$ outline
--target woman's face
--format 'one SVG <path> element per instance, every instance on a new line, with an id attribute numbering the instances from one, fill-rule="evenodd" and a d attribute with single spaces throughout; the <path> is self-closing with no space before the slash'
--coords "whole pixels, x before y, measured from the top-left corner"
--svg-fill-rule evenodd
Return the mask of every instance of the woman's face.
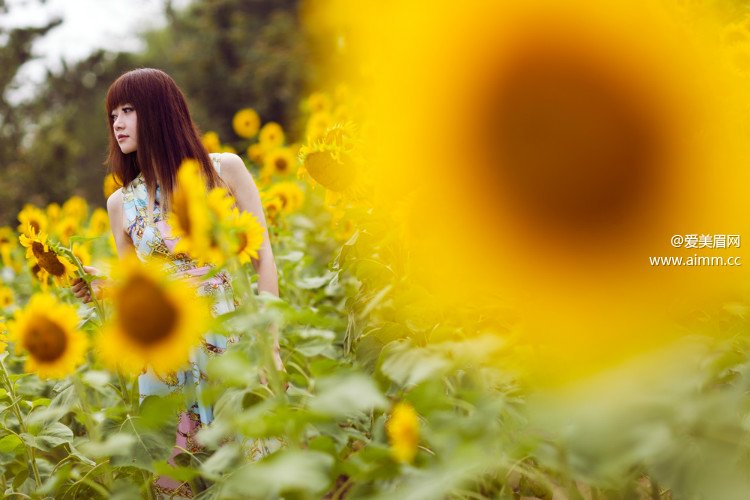
<path id="1" fill-rule="evenodd" d="M 113 129 L 115 137 L 123 154 L 131 153 L 137 150 L 137 116 L 134 108 L 131 104 L 127 103 L 119 106 L 112 110 L 111 115 Z"/>

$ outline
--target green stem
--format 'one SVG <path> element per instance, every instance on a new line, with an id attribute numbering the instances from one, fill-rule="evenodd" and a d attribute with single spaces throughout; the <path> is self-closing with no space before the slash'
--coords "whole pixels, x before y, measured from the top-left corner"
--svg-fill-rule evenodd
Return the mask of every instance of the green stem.
<path id="1" fill-rule="evenodd" d="M 86 388 L 79 375 L 75 372 L 71 377 L 77 393 L 83 415 L 84 424 L 92 441 L 96 442 L 100 442 L 102 437 L 99 431 L 99 427 L 92 417 L 93 411 L 89 403 Z M 113 479 L 111 470 L 109 466 L 109 459 L 97 463 L 97 467 L 102 464 L 105 468 L 104 476 L 106 480 L 106 484 L 111 487 Z"/>
<path id="2" fill-rule="evenodd" d="M 18 405 L 18 401 L 16 397 L 14 386 L 11 382 L 9 375 L 3 361 L 3 358 L 0 358 L 0 371 L 2 372 L 5 384 L 10 395 L 12 403 L 11 406 L 18 421 L 20 429 L 22 433 L 27 433 L 27 430 L 23 416 Z M 41 486 L 41 479 L 39 470 L 36 461 L 34 448 L 25 445 L 24 448 L 30 463 L 37 489 Z"/>
<path id="3" fill-rule="evenodd" d="M 94 304 L 98 317 L 103 325 L 105 321 L 105 311 L 103 306 L 99 300 L 97 299 L 91 286 L 92 277 L 84 271 L 83 266 L 81 262 L 69 247 L 58 246 L 58 250 L 65 254 L 77 267 L 79 275 L 89 286 L 91 293 L 91 299 Z"/>

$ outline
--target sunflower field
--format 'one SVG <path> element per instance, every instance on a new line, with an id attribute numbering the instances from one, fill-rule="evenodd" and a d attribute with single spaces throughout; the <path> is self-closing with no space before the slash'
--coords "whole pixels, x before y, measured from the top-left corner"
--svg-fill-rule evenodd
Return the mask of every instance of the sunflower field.
<path id="1" fill-rule="evenodd" d="M 750 5 L 740 1 L 624 2 L 433 2 L 434 9 L 412 0 L 395 3 L 324 1 L 306 3 L 299 15 L 313 37 L 335 41 L 324 85 L 306 92 L 298 104 L 299 116 L 288 124 L 273 121 L 249 102 L 238 102 L 220 128 L 201 135 L 207 151 L 237 153 L 258 186 L 278 271 L 280 296 L 259 292 L 253 264 L 264 237 L 258 219 L 238 211 L 224 189 L 208 192 L 194 161 L 181 165 L 169 221 L 183 251 L 230 278 L 237 309 L 216 316 L 185 282 L 167 279 L 161 266 L 118 258 L 106 210 L 72 194 L 63 203 L 25 204 L 14 226 L 1 226 L 0 487 L 7 498 L 159 498 L 154 479 L 164 475 L 183 483 L 196 499 L 385 499 L 746 499 L 750 493 L 750 263 L 743 231 L 750 219 L 747 198 L 750 176 Z M 183 367 L 207 331 L 232 339 L 225 352 L 211 355 L 202 392 L 187 388 L 147 398 L 139 393 L 137 376 L 148 368 L 169 378 Z M 197 397 L 215 416 L 184 449 L 173 449 L 186 399 Z M 77 277 L 105 282 L 101 296 L 84 305 L 69 288 Z M 105 199 L 121 185 L 111 175 L 102 180 Z M 95 266 L 104 276 L 85 274 L 85 266 Z M 283 369 L 274 361 L 277 342 Z"/>

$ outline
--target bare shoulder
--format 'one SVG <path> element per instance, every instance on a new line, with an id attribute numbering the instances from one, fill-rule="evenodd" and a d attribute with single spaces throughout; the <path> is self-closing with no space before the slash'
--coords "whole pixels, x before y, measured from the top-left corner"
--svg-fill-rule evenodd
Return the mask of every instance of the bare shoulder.
<path id="1" fill-rule="evenodd" d="M 221 176 L 224 178 L 235 177 L 248 171 L 244 163 L 238 155 L 233 153 L 221 153 L 220 159 L 221 163 Z"/>
<path id="2" fill-rule="evenodd" d="M 111 214 L 113 210 L 118 211 L 122 211 L 122 188 L 119 188 L 109 196 L 107 200 L 107 211 Z"/>

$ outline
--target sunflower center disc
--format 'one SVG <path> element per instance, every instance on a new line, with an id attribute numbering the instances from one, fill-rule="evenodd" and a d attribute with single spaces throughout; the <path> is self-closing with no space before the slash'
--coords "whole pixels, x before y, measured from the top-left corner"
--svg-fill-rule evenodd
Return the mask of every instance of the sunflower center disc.
<path id="1" fill-rule="evenodd" d="M 43 316 L 34 319 L 24 340 L 24 345 L 35 360 L 42 362 L 52 362 L 60 358 L 65 351 L 67 344 L 67 337 L 65 331 L 56 323 Z"/>
<path id="2" fill-rule="evenodd" d="M 174 335 L 178 317 L 176 308 L 156 283 L 146 277 L 137 275 L 130 278 L 120 291 L 116 302 L 119 314 L 119 322 L 126 336 L 135 342 L 146 346 L 150 346 L 170 336 Z"/>

